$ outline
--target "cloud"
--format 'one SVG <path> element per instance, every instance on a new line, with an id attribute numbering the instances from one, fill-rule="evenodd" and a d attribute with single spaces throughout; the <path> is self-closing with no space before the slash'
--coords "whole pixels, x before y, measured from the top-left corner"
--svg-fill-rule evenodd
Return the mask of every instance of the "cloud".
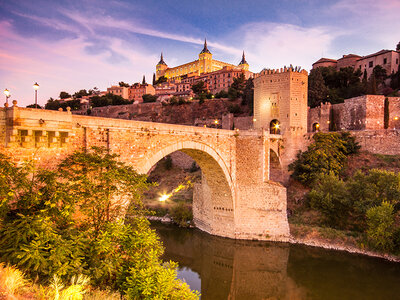
<path id="1" fill-rule="evenodd" d="M 243 40 L 243 48 L 246 49 L 246 57 L 250 64 L 252 71 L 259 72 L 263 67 L 272 68 L 280 68 L 286 65 L 293 64 L 307 69 L 311 68 L 312 63 L 321 57 L 322 54 L 329 55 L 330 46 L 336 35 L 331 33 L 332 29 L 324 27 L 313 27 L 307 28 L 289 24 L 285 24 L 265 22 L 260 22 L 256 23 L 251 23 L 243 26 L 234 34 Z"/>
<path id="2" fill-rule="evenodd" d="M 174 34 L 144 27 L 142 25 L 129 21 L 114 18 L 109 15 L 104 15 L 100 17 L 93 17 L 81 14 L 79 12 L 62 9 L 59 11 L 72 20 L 81 25 L 93 33 L 100 28 L 110 28 L 148 36 L 172 40 L 177 41 L 202 45 L 204 40 L 190 36 Z M 230 47 L 217 42 L 208 41 L 209 45 L 224 52 L 232 54 L 237 54 L 240 52 L 236 48 Z"/>
<path id="3" fill-rule="evenodd" d="M 17 99 L 20 104 L 24 106 L 32 103 L 32 84 L 36 81 L 40 84 L 39 97 L 39 103 L 44 104 L 49 97 L 57 97 L 60 91 L 65 90 L 71 93 L 83 88 L 91 88 L 96 86 L 103 90 L 121 80 L 132 83 L 140 80 L 143 74 L 152 74 L 157 57 L 135 49 L 128 43 L 116 38 L 106 38 L 108 46 L 98 53 L 88 53 L 86 48 L 94 45 L 83 37 L 73 38 L 65 38 L 51 43 L 37 39 L 24 37 L 17 33 L 9 22 L 0 22 L 0 40 L 7 40 L 7 44 L 0 44 L 0 77 L 3 84 L 11 91 L 12 99 Z"/>

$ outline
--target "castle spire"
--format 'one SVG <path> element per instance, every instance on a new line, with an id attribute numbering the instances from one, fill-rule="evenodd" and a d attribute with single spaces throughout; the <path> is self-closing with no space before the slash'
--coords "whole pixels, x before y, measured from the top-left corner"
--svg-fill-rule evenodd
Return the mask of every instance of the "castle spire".
<path id="1" fill-rule="evenodd" d="M 241 63 L 240 61 L 239 65 L 247 64 L 248 66 L 248 64 L 245 58 L 245 54 L 243 50 L 242 58 Z"/>
<path id="2" fill-rule="evenodd" d="M 210 54 L 212 53 L 208 50 L 207 43 L 206 39 L 205 38 L 204 46 L 203 50 L 199 53 L 201 54 L 204 53 L 210 53 Z"/>
<path id="3" fill-rule="evenodd" d="M 158 64 L 158 65 L 163 64 L 161 65 L 166 65 L 166 64 L 163 59 L 163 54 L 161 51 L 161 55 L 160 60 Z"/>

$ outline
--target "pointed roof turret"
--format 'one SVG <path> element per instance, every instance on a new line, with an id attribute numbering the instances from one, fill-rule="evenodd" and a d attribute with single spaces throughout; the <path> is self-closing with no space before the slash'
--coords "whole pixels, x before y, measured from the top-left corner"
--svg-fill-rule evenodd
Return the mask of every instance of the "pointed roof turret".
<path id="1" fill-rule="evenodd" d="M 248 66 L 248 64 L 245 58 L 245 54 L 243 50 L 242 58 L 241 63 L 240 61 L 239 65 L 247 64 Z"/>
<path id="2" fill-rule="evenodd" d="M 157 65 L 163 64 L 161 65 L 168 65 L 164 62 L 163 58 L 163 54 L 161 51 L 161 55 L 159 63 Z"/>
<path id="3" fill-rule="evenodd" d="M 207 43 L 206 39 L 205 38 L 204 46 L 203 50 L 199 53 L 201 54 L 203 53 L 207 53 L 211 54 L 212 53 L 208 50 Z"/>

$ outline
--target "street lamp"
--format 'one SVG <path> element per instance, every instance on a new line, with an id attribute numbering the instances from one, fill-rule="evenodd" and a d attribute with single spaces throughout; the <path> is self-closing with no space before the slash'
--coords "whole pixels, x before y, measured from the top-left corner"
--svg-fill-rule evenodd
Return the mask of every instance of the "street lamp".
<path id="1" fill-rule="evenodd" d="M 8 100 L 11 95 L 10 94 L 9 90 L 7 88 L 6 90 L 5 88 L 4 93 L 6 97 L 6 107 L 8 107 Z"/>
<path id="2" fill-rule="evenodd" d="M 33 86 L 33 87 L 35 91 L 35 108 L 37 108 L 37 91 L 39 88 L 39 86 L 37 82 L 36 81 L 34 85 Z"/>

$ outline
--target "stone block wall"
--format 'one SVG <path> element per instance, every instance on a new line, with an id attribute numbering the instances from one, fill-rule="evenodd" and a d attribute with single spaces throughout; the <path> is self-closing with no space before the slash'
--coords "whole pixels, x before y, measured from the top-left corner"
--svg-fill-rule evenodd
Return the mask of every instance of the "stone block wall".
<path id="1" fill-rule="evenodd" d="M 400 97 L 388 97 L 389 109 L 389 117 L 388 128 L 391 129 L 400 129 Z"/>
<path id="2" fill-rule="evenodd" d="M 365 95 L 363 96 L 347 99 L 343 103 L 337 104 L 322 104 L 318 107 L 308 109 L 308 132 L 313 132 L 313 124 L 318 123 L 320 131 L 357 130 L 378 130 L 385 129 L 385 99 L 387 98 L 388 107 L 386 108 L 389 112 L 388 116 L 388 129 L 400 128 L 400 97 L 386 97 L 382 95 Z"/>
<path id="3" fill-rule="evenodd" d="M 216 235 L 239 239 L 288 240 L 289 232 L 286 215 L 286 193 L 284 187 L 265 180 L 264 172 L 269 168 L 268 161 L 264 159 L 265 145 L 269 146 L 271 137 L 258 131 L 236 131 L 198 127 L 95 117 L 76 115 L 72 115 L 70 111 L 64 112 L 22 108 L 15 106 L 7 109 L 7 132 L 3 120 L 1 131 L 7 134 L 0 147 L 1 151 L 17 160 L 30 159 L 36 160 L 39 166 L 53 167 L 67 155 L 81 148 L 88 149 L 93 146 L 104 147 L 120 155 L 119 159 L 130 165 L 140 173 L 146 173 L 163 157 L 179 150 L 192 158 L 200 167 L 204 178 L 202 188 L 196 190 L 202 194 L 193 196 L 198 203 L 194 204 L 195 220 L 200 228 Z"/>

